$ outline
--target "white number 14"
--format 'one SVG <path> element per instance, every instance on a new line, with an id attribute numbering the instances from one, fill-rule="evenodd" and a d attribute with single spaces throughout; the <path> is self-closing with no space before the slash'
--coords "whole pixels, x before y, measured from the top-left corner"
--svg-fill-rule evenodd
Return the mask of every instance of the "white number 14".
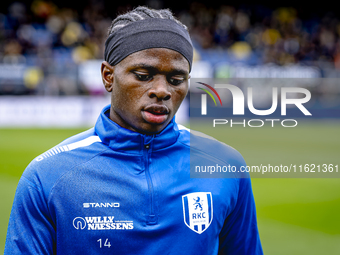
<path id="1" fill-rule="evenodd" d="M 109 242 L 108 238 L 107 238 L 104 243 L 104 245 L 102 245 L 102 239 L 97 240 L 98 243 L 99 241 L 99 245 L 101 249 L 102 248 L 104 247 L 102 246 L 110 248 L 111 247 L 111 243 Z"/>

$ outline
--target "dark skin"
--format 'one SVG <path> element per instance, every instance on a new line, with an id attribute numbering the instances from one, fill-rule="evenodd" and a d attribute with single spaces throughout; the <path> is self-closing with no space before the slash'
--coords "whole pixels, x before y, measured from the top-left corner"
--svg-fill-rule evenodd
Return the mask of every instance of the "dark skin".
<path id="1" fill-rule="evenodd" d="M 110 119 L 122 127 L 131 130 L 141 133 L 152 134 L 159 133 L 167 126 L 174 116 L 185 97 L 188 91 L 189 67 L 188 61 L 179 53 L 170 49 L 160 48 L 152 48 L 133 53 L 114 66 L 104 61 L 101 67 L 101 71 L 103 83 L 107 91 L 111 93 L 111 98 Z"/>

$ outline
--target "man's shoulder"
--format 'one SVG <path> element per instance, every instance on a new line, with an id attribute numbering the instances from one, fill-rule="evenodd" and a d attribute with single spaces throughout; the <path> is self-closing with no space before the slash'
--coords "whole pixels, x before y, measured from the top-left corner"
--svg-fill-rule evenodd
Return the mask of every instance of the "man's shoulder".
<path id="1" fill-rule="evenodd" d="M 214 158 L 218 160 L 227 161 L 234 160 L 232 161 L 237 162 L 242 165 L 245 164 L 244 159 L 240 152 L 235 149 L 229 145 L 218 140 L 213 137 L 201 132 L 189 129 L 183 126 L 178 125 L 181 133 L 180 141 L 190 147 L 191 156 L 195 155 L 194 154 L 202 156 L 204 155 L 207 157 Z"/>
<path id="2" fill-rule="evenodd" d="M 67 160 L 69 156 L 74 160 L 78 155 L 79 159 L 84 158 L 85 156 L 81 154 L 86 152 L 84 151 L 85 147 L 88 151 L 94 148 L 90 146 L 94 144 L 94 143 L 101 142 L 100 138 L 94 133 L 94 129 L 92 128 L 88 130 L 68 138 L 59 144 L 50 149 L 43 153 L 33 160 L 33 162 L 39 162 L 43 163 L 45 161 L 49 161 L 48 164 L 50 164 L 54 161 Z M 71 153 L 73 152 L 79 152 L 77 153 Z"/>
<path id="3" fill-rule="evenodd" d="M 59 144 L 43 153 L 30 162 L 30 163 L 25 170 L 22 176 L 34 185 L 41 186 L 40 188 L 49 190 L 60 177 L 77 166 L 89 160 L 107 148 L 101 143 L 100 138 L 94 133 L 94 129 L 92 128 L 74 136 L 68 138 Z"/>

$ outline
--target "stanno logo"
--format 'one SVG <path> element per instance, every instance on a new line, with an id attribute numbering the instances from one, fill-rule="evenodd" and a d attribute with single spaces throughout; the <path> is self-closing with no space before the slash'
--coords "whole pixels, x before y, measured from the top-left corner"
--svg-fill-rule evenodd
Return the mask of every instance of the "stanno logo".
<path id="1" fill-rule="evenodd" d="M 195 192 L 182 196 L 183 212 L 184 218 L 184 222 L 190 229 L 199 234 L 203 233 L 210 225 L 212 221 L 213 217 L 213 204 L 211 192 Z"/>
<path id="2" fill-rule="evenodd" d="M 105 208 L 115 208 L 120 207 L 120 204 L 118 203 L 83 203 L 83 207 L 86 208 L 96 208 L 96 207 L 100 208 L 104 207 Z"/>
<path id="3" fill-rule="evenodd" d="M 134 228 L 133 223 L 133 221 L 120 221 L 114 220 L 114 216 L 97 216 L 95 217 L 78 217 L 74 218 L 73 223 L 74 228 L 78 230 L 82 230 L 86 228 L 87 226 L 87 230 L 130 230 Z"/>

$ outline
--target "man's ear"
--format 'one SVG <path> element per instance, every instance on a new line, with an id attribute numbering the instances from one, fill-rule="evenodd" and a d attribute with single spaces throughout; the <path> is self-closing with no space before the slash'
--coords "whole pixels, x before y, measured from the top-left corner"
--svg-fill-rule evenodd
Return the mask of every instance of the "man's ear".
<path id="1" fill-rule="evenodd" d="M 101 66 L 101 70 L 102 80 L 106 90 L 109 92 L 111 92 L 113 88 L 112 85 L 113 85 L 114 77 L 114 67 L 109 64 L 108 62 L 104 61 L 103 61 Z"/>

